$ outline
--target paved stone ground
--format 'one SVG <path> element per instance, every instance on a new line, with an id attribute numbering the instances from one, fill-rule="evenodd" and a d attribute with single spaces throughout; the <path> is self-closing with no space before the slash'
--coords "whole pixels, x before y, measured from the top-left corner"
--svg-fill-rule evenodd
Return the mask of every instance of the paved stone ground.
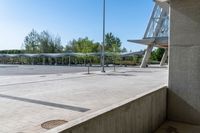
<path id="1" fill-rule="evenodd" d="M 55 74 L 43 73 L 32 75 L 22 74 L 10 76 L 11 72 L 8 76 L 0 76 L 0 119 L 1 117 L 0 126 L 0 133 L 7 133 L 19 132 L 28 133 L 41 133 L 48 130 L 41 128 L 41 124 L 50 120 L 63 120 L 70 121 L 92 112 L 93 112 L 111 105 L 118 102 L 135 96 L 151 89 L 154 89 L 167 83 L 167 68 L 150 67 L 145 69 L 135 68 L 117 68 L 117 73 L 111 70 L 104 74 L 103 74 L 98 71 L 94 71 L 89 75 L 84 72 L 76 73 L 61 73 Z M 14 71 L 12 67 L 1 67 L 0 72 L 5 70 Z M 40 68 L 34 68 L 31 70 L 37 70 Z M 55 69 L 60 69 L 60 67 L 56 67 Z"/>
<path id="2" fill-rule="evenodd" d="M 47 74 L 51 74 L 68 73 L 86 72 L 88 71 L 88 67 L 75 66 L 69 67 L 71 66 L 63 66 L 45 65 L 0 65 L 0 76 L 13 75 L 30 75 Z M 101 71 L 101 67 L 97 66 L 92 66 L 94 67 L 90 67 L 90 71 Z M 112 70 L 115 68 L 111 67 L 107 67 L 104 69 L 108 70 Z"/>

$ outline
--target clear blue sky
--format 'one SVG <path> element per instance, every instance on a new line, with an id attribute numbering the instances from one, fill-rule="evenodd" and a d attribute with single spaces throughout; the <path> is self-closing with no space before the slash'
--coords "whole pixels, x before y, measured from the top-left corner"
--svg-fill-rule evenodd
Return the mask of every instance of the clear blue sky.
<path id="1" fill-rule="evenodd" d="M 43 30 L 47 30 L 54 35 L 60 35 L 62 40 L 62 44 L 65 45 L 72 39 L 76 39 L 80 37 L 88 37 L 92 40 L 102 42 L 102 4 L 103 0 L 0 0 L 0 50 L 5 49 L 20 49 L 23 42 L 25 36 L 33 29 L 37 30 L 39 33 Z M 142 38 L 145 30 L 154 4 L 152 0 L 106 0 L 106 32 L 111 32 L 120 38 L 123 44 L 123 46 L 130 50 L 135 51 L 146 48 L 141 45 L 137 45 L 127 42 L 128 39 L 133 39 Z"/>

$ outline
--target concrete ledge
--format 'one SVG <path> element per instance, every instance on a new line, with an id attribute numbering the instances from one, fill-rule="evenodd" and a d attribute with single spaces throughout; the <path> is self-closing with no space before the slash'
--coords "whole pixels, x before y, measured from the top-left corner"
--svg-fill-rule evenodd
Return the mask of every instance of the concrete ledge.
<path id="1" fill-rule="evenodd" d="M 124 101 L 93 113 L 87 115 L 63 125 L 48 131 L 48 133 L 62 132 L 65 133 L 133 133 L 133 132 L 137 133 L 141 133 L 154 132 L 166 119 L 166 103 L 167 91 L 167 87 L 159 87 L 161 88 L 154 89 L 150 91 Z"/>

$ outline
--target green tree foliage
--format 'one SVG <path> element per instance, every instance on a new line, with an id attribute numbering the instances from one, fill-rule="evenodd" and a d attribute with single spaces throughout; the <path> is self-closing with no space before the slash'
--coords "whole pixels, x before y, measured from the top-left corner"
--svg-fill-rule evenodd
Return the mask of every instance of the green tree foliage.
<path id="1" fill-rule="evenodd" d="M 25 50 L 28 53 L 53 53 L 62 52 L 63 50 L 63 46 L 61 45 L 61 41 L 60 37 L 55 37 L 55 38 L 51 35 L 47 32 L 49 31 L 44 31 L 39 34 L 38 32 L 33 29 L 25 38 L 24 42 Z"/>
<path id="2" fill-rule="evenodd" d="M 61 38 L 58 36 L 55 37 L 52 35 L 47 31 L 43 31 L 40 33 L 33 29 L 29 34 L 25 37 L 23 45 L 24 50 L 14 51 L 16 50 L 10 51 L 1 51 L 1 53 L 9 54 L 30 53 L 59 53 L 64 52 L 85 53 L 96 53 L 101 52 L 102 46 L 99 42 L 93 42 L 95 41 L 89 39 L 88 37 L 75 39 L 69 42 L 64 49 L 61 43 Z M 106 60 L 107 64 L 108 64 L 119 61 L 120 60 L 119 55 L 120 52 L 127 52 L 127 48 L 121 48 L 121 44 L 122 44 L 120 39 L 112 34 L 113 33 L 107 33 L 105 36 L 105 51 L 108 52 L 112 52 L 111 56 L 106 56 Z M 77 61 L 78 62 L 82 64 L 93 63 L 100 63 L 100 57 L 96 56 L 84 56 L 82 57 L 72 57 L 75 65 Z M 42 58 L 35 58 L 35 60 L 34 60 L 36 64 L 44 62 Z M 23 62 L 27 62 L 31 63 L 31 59 L 23 59 Z M 56 61 L 61 62 L 61 58 Z M 54 59 L 52 59 L 51 62 L 54 62 Z M 45 58 L 46 62 L 48 62 L 47 58 L 46 60 Z"/>
<path id="3" fill-rule="evenodd" d="M 77 40 L 74 39 L 72 42 L 71 40 L 67 46 L 66 44 L 65 51 L 69 52 L 72 51 L 70 52 L 83 53 L 87 53 L 98 52 L 99 50 L 100 44 L 97 42 L 93 42 L 93 41 L 88 39 L 88 37 L 84 37 L 86 38 L 80 38 Z"/>
<path id="4" fill-rule="evenodd" d="M 105 51 L 108 52 L 121 52 L 121 44 L 122 44 L 120 39 L 117 37 L 116 37 L 111 33 L 107 33 L 105 36 Z"/>
<path id="5" fill-rule="evenodd" d="M 39 40 L 39 34 L 34 29 L 28 34 L 29 35 L 25 37 L 24 42 L 25 47 L 26 51 L 26 52 L 31 53 L 37 53 L 38 52 Z"/>
<path id="6" fill-rule="evenodd" d="M 21 54 L 25 52 L 24 50 L 0 50 L 0 54 Z"/>
<path id="7" fill-rule="evenodd" d="M 108 57 L 106 58 L 106 62 L 107 64 L 114 63 L 118 62 L 120 59 L 119 53 L 122 52 L 127 52 L 127 49 L 125 48 L 121 48 L 121 46 L 122 44 L 120 39 L 112 34 L 113 33 L 107 33 L 105 36 L 105 51 L 108 52 L 112 52 L 112 57 Z"/>
<path id="8" fill-rule="evenodd" d="M 166 50 L 162 48 L 158 48 L 154 50 L 151 54 L 151 60 L 156 61 L 161 61 L 163 55 L 165 51 Z"/>
<path id="9" fill-rule="evenodd" d="M 77 52 L 86 53 L 95 52 L 99 52 L 101 51 L 101 47 L 100 43 L 96 42 L 94 42 L 91 40 L 90 40 L 86 37 L 84 38 L 80 38 L 77 40 L 75 40 L 75 39 L 69 42 L 69 44 L 65 47 L 65 51 Z M 107 33 L 105 37 L 105 51 L 108 52 L 127 52 L 126 48 L 121 49 L 121 44 L 122 44 L 119 38 L 114 36 L 112 33 Z"/>
<path id="10" fill-rule="evenodd" d="M 93 42 L 93 41 L 88 39 L 88 37 L 84 37 L 86 38 L 80 38 L 77 40 L 73 39 L 75 40 L 70 41 L 68 45 L 66 45 L 65 50 L 67 52 L 83 53 L 89 53 L 98 52 L 100 51 L 99 47 L 100 49 L 100 44 L 97 42 Z M 91 64 L 92 62 L 95 63 L 99 63 L 98 57 L 93 57 L 83 56 L 85 57 L 80 57 L 76 59 L 79 61 L 84 59 L 84 64 L 89 63 Z"/>
<path id="11" fill-rule="evenodd" d="M 39 44 L 40 48 L 40 52 L 43 53 L 59 53 L 63 52 L 63 46 L 61 45 L 61 41 L 60 37 L 57 37 L 53 38 L 47 31 L 43 31 L 40 35 L 39 39 L 40 45 Z"/>
<path id="12" fill-rule="evenodd" d="M 25 38 L 24 41 L 25 51 L 28 53 L 56 53 L 63 52 L 63 47 L 61 44 L 61 40 L 59 36 L 55 37 L 54 37 L 47 31 L 43 31 L 39 34 L 37 31 L 33 29 Z M 88 37 L 84 37 L 86 38 L 80 38 L 76 40 L 75 39 L 69 42 L 69 44 L 65 47 L 65 51 L 70 52 L 90 53 L 93 52 L 99 52 L 101 51 L 101 47 L 100 43 L 96 42 L 92 42 L 94 41 L 88 39 Z M 116 37 L 111 33 L 107 33 L 105 37 L 105 51 L 108 52 L 117 52 L 115 53 L 122 52 L 127 52 L 126 48 L 121 49 L 121 40 L 117 37 Z"/>

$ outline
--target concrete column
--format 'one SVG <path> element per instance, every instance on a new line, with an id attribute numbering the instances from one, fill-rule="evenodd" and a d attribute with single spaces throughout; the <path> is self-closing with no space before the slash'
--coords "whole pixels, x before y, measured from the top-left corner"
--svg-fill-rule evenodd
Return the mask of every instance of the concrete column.
<path id="1" fill-rule="evenodd" d="M 153 45 L 148 45 L 147 49 L 144 56 L 140 67 L 143 68 L 147 67 L 148 62 L 152 51 L 153 49 Z"/>
<path id="2" fill-rule="evenodd" d="M 170 0 L 171 9 L 170 14 L 171 14 L 170 19 L 170 41 L 169 64 L 169 82 L 168 103 L 168 119 L 182 122 L 186 122 L 192 124 L 200 125 L 200 0 Z"/>
<path id="3" fill-rule="evenodd" d="M 168 49 L 166 48 L 161 61 L 160 63 L 160 67 L 161 66 L 165 65 L 166 59 L 167 61 L 168 53 Z"/>

